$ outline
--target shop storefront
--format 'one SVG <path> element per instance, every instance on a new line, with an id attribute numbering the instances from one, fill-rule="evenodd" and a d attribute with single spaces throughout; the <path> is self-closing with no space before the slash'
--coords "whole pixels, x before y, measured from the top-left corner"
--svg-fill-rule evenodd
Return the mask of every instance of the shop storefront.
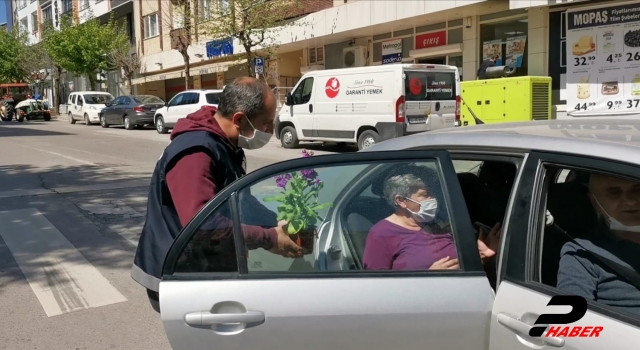
<path id="1" fill-rule="evenodd" d="M 398 62 L 407 63 L 444 64 L 457 66 L 462 77 L 462 64 L 463 20 L 459 19 L 398 31 L 373 36 L 373 65 L 396 63 Z"/>
<path id="2" fill-rule="evenodd" d="M 521 15 L 510 16 L 505 18 L 486 19 L 480 18 L 480 50 L 478 59 L 480 63 L 491 58 L 492 54 L 497 54 L 499 57 L 497 65 L 502 66 L 506 65 L 516 69 L 514 76 L 525 76 L 529 74 L 528 69 L 528 54 L 527 50 L 528 46 L 528 15 L 525 13 Z"/>

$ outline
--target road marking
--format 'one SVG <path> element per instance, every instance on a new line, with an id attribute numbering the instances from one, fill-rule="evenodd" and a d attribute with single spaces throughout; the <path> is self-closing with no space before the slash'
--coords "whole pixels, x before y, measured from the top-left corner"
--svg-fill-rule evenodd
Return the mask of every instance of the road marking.
<path id="1" fill-rule="evenodd" d="M 75 311 L 89 309 L 127 301 L 125 297 L 93 266 L 75 248 L 57 228 L 52 224 L 36 208 L 29 208 L 16 210 L 0 212 L 0 234 L 26 278 L 29 284 L 48 317 L 64 314 Z"/>
<path id="2" fill-rule="evenodd" d="M 28 196 L 37 195 L 42 195 L 58 193 L 67 193 L 84 192 L 102 190 L 109 190 L 139 187 L 149 187 L 150 179 L 144 179 L 142 180 L 135 180 L 123 182 L 101 184 L 81 186 L 73 186 L 57 187 L 50 189 L 34 189 L 18 190 L 4 191 L 0 192 L 0 198 L 7 198 Z"/>
<path id="3" fill-rule="evenodd" d="M 42 152 L 47 153 L 65 158 L 71 160 L 75 161 L 82 164 L 88 165 L 97 166 L 97 164 L 79 159 L 77 158 L 54 152 L 34 147 L 18 144 L 19 145 L 23 147 L 28 148 Z"/>

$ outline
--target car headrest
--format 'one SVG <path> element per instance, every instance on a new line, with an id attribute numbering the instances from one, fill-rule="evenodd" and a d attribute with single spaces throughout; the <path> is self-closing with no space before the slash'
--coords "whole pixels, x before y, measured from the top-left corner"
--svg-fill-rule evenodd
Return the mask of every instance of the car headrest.
<path id="1" fill-rule="evenodd" d="M 555 224 L 575 238 L 586 238 L 598 224 L 598 216 L 588 196 L 588 189 L 584 184 L 577 182 L 567 182 L 565 183 L 554 183 L 549 186 L 547 201 L 547 209 L 553 217 Z"/>
<path id="2" fill-rule="evenodd" d="M 483 183 L 490 185 L 512 185 L 515 179 L 517 171 L 517 167 L 513 163 L 497 161 L 484 161 L 479 171 L 479 177 Z"/>

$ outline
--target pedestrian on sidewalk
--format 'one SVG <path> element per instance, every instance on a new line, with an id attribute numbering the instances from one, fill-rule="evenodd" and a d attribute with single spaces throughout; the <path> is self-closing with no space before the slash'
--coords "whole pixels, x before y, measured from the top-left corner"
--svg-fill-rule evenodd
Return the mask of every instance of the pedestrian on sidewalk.
<path id="1" fill-rule="evenodd" d="M 250 77 L 242 77 L 225 86 L 219 101 L 218 108 L 206 106 L 178 121 L 170 136 L 171 141 L 156 164 L 150 184 L 146 218 L 137 249 L 131 274 L 133 279 L 146 288 L 152 306 L 159 312 L 159 284 L 164 260 L 174 240 L 181 230 L 207 202 L 225 187 L 246 173 L 246 160 L 243 149 L 257 149 L 267 145 L 273 133 L 273 122 L 276 116 L 277 102 L 273 93 L 264 82 Z M 266 208 L 253 197 L 243 200 L 241 205 L 251 204 L 251 211 L 266 219 L 258 226 L 242 225 L 245 244 L 250 249 L 262 248 L 286 257 L 296 258 L 303 256 L 302 248 L 295 244 L 286 233 L 282 223 L 277 222 L 277 215 Z M 229 228 L 224 234 L 232 242 L 233 234 L 230 224 L 221 224 L 220 219 L 214 219 L 216 226 Z M 232 243 L 223 249 L 224 245 L 217 242 L 217 253 L 224 254 L 223 250 L 232 250 L 229 254 L 235 254 Z M 220 231 L 199 240 L 205 245 L 207 240 L 220 240 Z"/>

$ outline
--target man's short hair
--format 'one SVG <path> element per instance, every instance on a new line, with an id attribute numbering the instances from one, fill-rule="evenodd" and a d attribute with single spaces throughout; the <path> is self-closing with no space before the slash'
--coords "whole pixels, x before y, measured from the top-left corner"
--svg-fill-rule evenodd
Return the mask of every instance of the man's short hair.
<path id="1" fill-rule="evenodd" d="M 493 54 L 491 58 L 494 60 L 497 60 L 499 57 L 499 55 L 497 54 Z"/>
<path id="2" fill-rule="evenodd" d="M 231 118 L 236 112 L 242 112 L 247 116 L 249 120 L 253 120 L 258 116 L 264 114 L 264 104 L 266 95 L 269 90 L 267 85 L 263 82 L 257 79 L 248 77 L 235 78 L 233 82 L 225 86 L 219 99 L 219 103 L 217 109 L 220 115 L 226 118 Z"/>

